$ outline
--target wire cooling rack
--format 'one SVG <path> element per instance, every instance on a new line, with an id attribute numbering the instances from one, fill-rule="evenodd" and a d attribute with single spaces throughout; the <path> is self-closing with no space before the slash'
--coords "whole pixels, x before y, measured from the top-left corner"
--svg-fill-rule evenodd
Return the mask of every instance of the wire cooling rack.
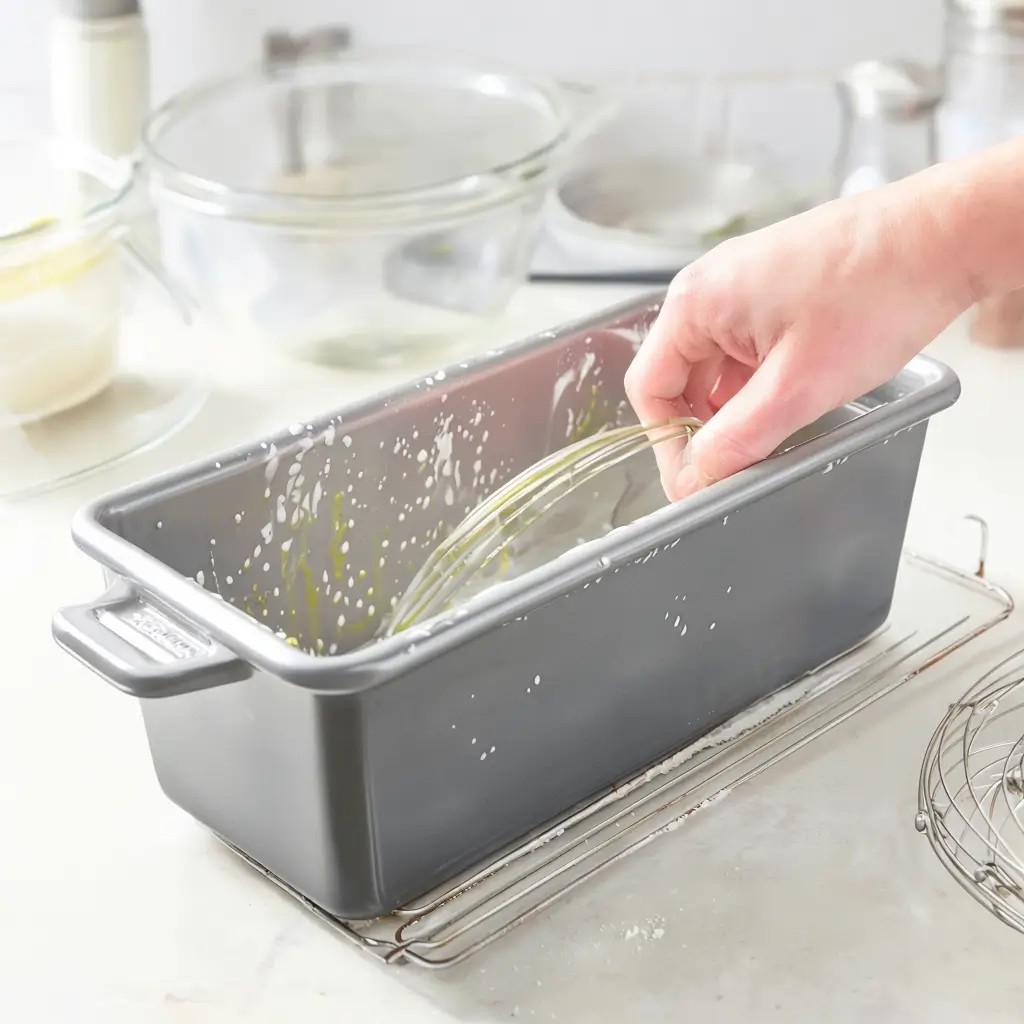
<path id="1" fill-rule="evenodd" d="M 343 937 L 388 964 L 410 964 L 433 969 L 453 967 L 542 912 L 574 889 L 594 882 L 596 875 L 699 814 L 797 751 L 809 745 L 997 625 L 1011 614 L 1014 604 L 1008 592 L 984 578 L 989 533 L 985 522 L 972 516 L 980 528 L 979 562 L 973 573 L 907 550 L 904 554 L 891 613 L 886 626 L 851 651 L 799 679 L 703 738 L 610 790 L 577 811 L 525 838 L 493 859 L 384 919 L 372 922 L 346 922 L 333 917 L 233 845 L 232 850 Z M 990 727 L 1004 720 L 992 709 L 1003 688 L 1012 693 L 1020 725 L 1012 737 L 1024 734 L 1024 656 L 1014 671 L 989 673 L 976 696 L 953 708 L 931 749 L 935 767 L 952 764 L 941 757 L 957 745 L 991 764 L 979 770 L 984 783 L 954 781 L 927 768 L 922 777 L 922 811 L 917 820 L 961 882 L 996 912 L 1024 930 L 1024 862 L 994 839 L 997 804 L 1001 822 L 1013 820 L 1018 851 L 1024 856 L 1024 739 L 1007 740 L 997 753 L 972 744 L 984 731 L 976 726 L 980 713 Z M 1001 783 L 983 775 L 999 768 Z M 954 806 L 959 818 L 955 829 L 949 824 Z"/>
<path id="2" fill-rule="evenodd" d="M 1024 648 L 1020 648 L 980 676 L 960 700 L 952 704 L 935 731 L 925 752 L 919 783 L 919 809 L 916 820 L 917 829 L 926 835 L 936 854 L 960 885 L 1000 920 L 1024 933 Z"/>

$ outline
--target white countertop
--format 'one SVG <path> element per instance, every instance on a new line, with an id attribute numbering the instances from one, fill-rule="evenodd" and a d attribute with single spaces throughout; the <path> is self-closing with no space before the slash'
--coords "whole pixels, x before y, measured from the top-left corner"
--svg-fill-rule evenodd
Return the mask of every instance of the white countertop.
<path id="1" fill-rule="evenodd" d="M 514 1018 L 571 1021 L 833 1022 L 1017 1022 L 1024 1016 L 1024 985 L 1018 968 L 1024 939 L 997 922 L 959 890 L 913 827 L 918 769 L 925 742 L 946 707 L 971 681 L 967 670 L 1014 640 L 1009 626 L 967 650 L 952 666 L 929 673 L 677 831 L 667 835 L 455 971 L 437 974 L 382 967 L 343 943 L 240 863 L 160 794 L 136 706 L 55 648 L 49 620 L 55 607 L 96 596 L 101 586 L 99 570 L 72 548 L 68 517 L 87 498 L 335 405 L 391 380 L 346 378 L 295 367 L 271 386 L 256 370 L 217 389 L 198 420 L 169 444 L 64 490 L 0 510 L 0 543 L 6 583 L 0 599 L 6 655 L 0 715 L 0 1021 L 169 1022 L 488 1022 Z M 965 397 L 932 425 L 910 530 L 914 546 L 953 559 L 971 550 L 972 534 L 958 523 L 964 513 L 982 514 L 992 526 L 990 576 L 1024 596 L 1024 476 L 1019 448 L 1024 411 L 1024 354 L 978 351 L 954 328 L 932 350 L 961 374 Z M 496 331 L 507 340 L 606 305 L 629 291 L 559 286 L 528 289 Z"/>

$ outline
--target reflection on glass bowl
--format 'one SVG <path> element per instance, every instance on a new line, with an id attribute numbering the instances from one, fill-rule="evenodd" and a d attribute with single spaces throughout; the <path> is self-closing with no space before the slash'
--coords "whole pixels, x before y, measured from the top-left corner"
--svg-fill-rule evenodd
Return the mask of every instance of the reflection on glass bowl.
<path id="1" fill-rule="evenodd" d="M 180 428 L 198 410 L 204 395 L 194 378 L 199 361 L 189 312 L 145 264 L 131 256 L 128 209 L 134 182 L 131 164 L 79 153 L 49 139 L 26 139 L 0 143 L 0 301 L 0 497 L 35 493 L 150 447 Z"/>

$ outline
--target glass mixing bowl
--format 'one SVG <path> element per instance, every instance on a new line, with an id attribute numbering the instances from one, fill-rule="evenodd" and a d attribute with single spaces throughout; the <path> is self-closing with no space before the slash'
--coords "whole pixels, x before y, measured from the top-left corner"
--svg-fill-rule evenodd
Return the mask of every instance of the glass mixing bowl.
<path id="1" fill-rule="evenodd" d="M 159 442 L 184 424 L 197 411 L 205 393 L 192 382 L 198 359 L 190 347 L 190 316 L 157 273 L 138 259 L 128 237 L 132 224 L 133 166 L 82 153 L 44 136 L 0 140 L 0 380 L 0 498 L 31 493 L 114 462 Z"/>
<path id="2" fill-rule="evenodd" d="M 434 58 L 349 52 L 338 58 L 264 66 L 184 92 L 154 114 L 144 134 L 143 161 L 158 216 L 164 264 L 216 323 L 247 345 L 267 344 L 318 363 L 375 368 L 440 359 L 485 315 L 498 313 L 527 275 L 545 199 L 572 145 L 596 125 L 607 105 L 596 93 Z"/>
<path id="3" fill-rule="evenodd" d="M 62 158 L 56 147 L 12 143 L 0 146 L 0 165 L 7 186 L 0 201 L 0 429 L 24 425 L 78 405 L 102 391 L 111 381 L 116 368 L 120 288 L 115 233 L 119 223 L 119 211 L 132 184 L 130 168 L 119 165 L 84 166 L 82 162 Z"/>
<path id="4" fill-rule="evenodd" d="M 832 77 L 783 73 L 703 76 L 626 83 L 617 92 L 618 110 L 577 152 L 548 203 L 546 240 L 534 266 L 535 273 L 616 274 L 677 271 L 724 240 L 775 222 L 832 197 L 835 154 L 841 138 L 842 119 Z"/>

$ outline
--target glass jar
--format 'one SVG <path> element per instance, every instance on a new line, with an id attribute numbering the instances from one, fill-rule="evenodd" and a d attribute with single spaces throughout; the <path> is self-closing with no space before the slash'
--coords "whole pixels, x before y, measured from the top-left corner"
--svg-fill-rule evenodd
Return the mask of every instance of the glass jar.
<path id="1" fill-rule="evenodd" d="M 940 160 L 962 157 L 1024 132 L 1024 0 L 947 0 L 945 96 L 938 118 L 938 140 Z M 972 340 L 989 347 L 1013 348 L 1024 347 L 1024 291 L 1006 296 L 996 296 L 980 304 L 971 312 L 970 329 Z"/>
<path id="2" fill-rule="evenodd" d="M 904 61 L 864 61 L 853 66 L 838 80 L 837 89 L 844 116 L 843 129 L 836 169 L 836 190 L 839 195 L 848 195 L 900 179 L 930 166 L 936 159 L 934 112 L 942 96 L 942 79 L 935 70 Z"/>
<path id="3" fill-rule="evenodd" d="M 952 159 L 972 153 L 1024 131 L 1024 0 L 947 0 L 945 55 L 945 93 L 938 117 L 938 143 L 940 160 Z"/>

